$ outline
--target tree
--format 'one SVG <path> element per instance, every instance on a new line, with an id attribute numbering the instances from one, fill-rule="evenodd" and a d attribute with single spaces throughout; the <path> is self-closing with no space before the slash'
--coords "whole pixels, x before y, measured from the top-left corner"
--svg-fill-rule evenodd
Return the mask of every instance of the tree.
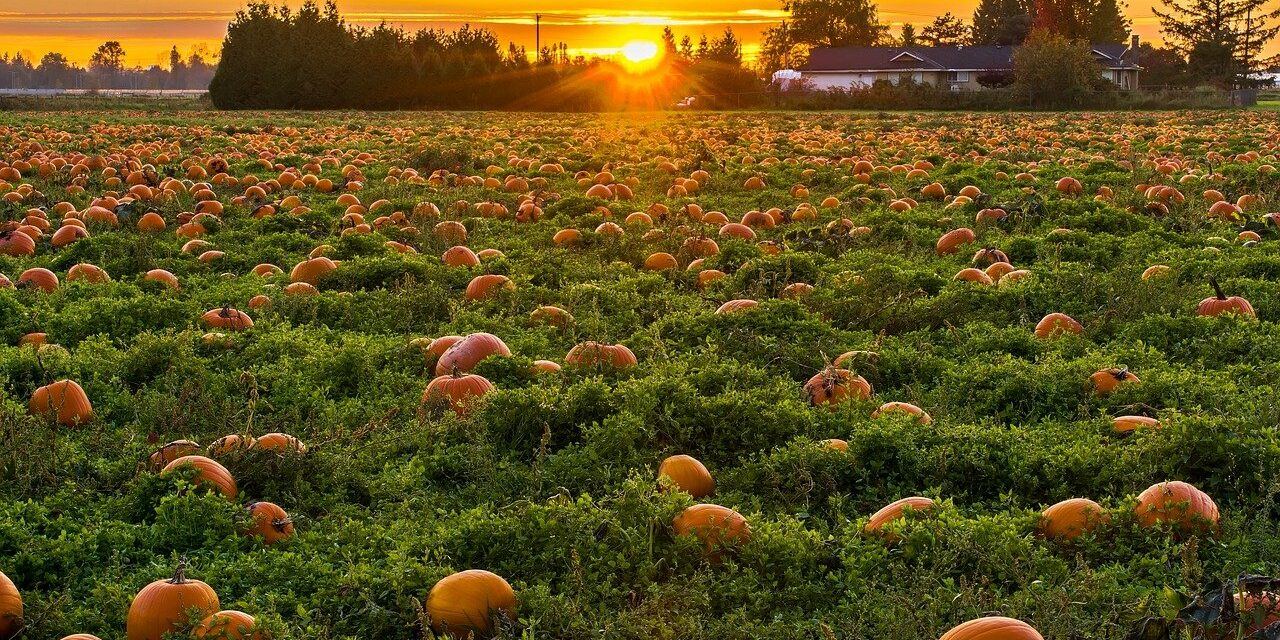
<path id="1" fill-rule="evenodd" d="M 904 47 L 913 47 L 918 46 L 918 39 L 916 34 L 914 25 L 910 23 L 904 23 L 901 28 L 899 43 L 899 46 Z"/>
<path id="2" fill-rule="evenodd" d="M 885 42 L 888 37 L 889 27 L 879 21 L 877 5 L 870 0 L 784 0 L 783 9 L 792 15 L 789 31 L 793 42 L 803 47 L 834 47 L 873 46 Z"/>
<path id="3" fill-rule="evenodd" d="M 1092 43 L 1121 43 L 1125 42 L 1132 29 L 1131 21 L 1125 17 L 1123 11 L 1126 5 L 1118 0 L 1092 0 L 1085 38 Z"/>
<path id="4" fill-rule="evenodd" d="M 1247 75 L 1259 66 L 1259 58 L 1263 49 L 1280 31 L 1280 8 L 1265 10 L 1266 0 L 1161 0 L 1162 7 L 1153 7 L 1153 12 L 1159 20 L 1164 37 L 1173 48 L 1188 59 L 1192 76 L 1223 86 L 1232 86 L 1248 83 Z"/>
<path id="5" fill-rule="evenodd" d="M 775 71 L 783 69 L 792 69 L 800 64 L 796 50 L 796 45 L 791 36 L 790 24 L 784 21 L 776 26 L 768 28 L 763 32 L 759 52 L 757 56 L 757 68 L 764 74 L 768 75 Z"/>
<path id="6" fill-rule="evenodd" d="M 71 64 L 64 55 L 60 53 L 51 52 L 45 54 L 41 59 L 39 65 L 36 69 L 37 81 L 41 87 L 54 88 L 71 88 L 74 82 L 75 70 Z"/>
<path id="7" fill-rule="evenodd" d="M 123 72 L 126 54 L 119 41 L 109 41 L 99 46 L 90 59 L 90 70 L 99 75 L 113 78 Z"/>
<path id="8" fill-rule="evenodd" d="M 956 46 L 967 44 L 970 40 L 970 29 L 958 18 L 948 12 L 942 16 L 939 16 L 929 25 L 924 28 L 920 40 L 927 46 L 935 47 Z"/>
<path id="9" fill-rule="evenodd" d="M 971 37 L 972 45 L 1021 45 L 1026 39 L 1031 29 L 1032 0 L 981 0 L 972 18 Z"/>
<path id="10" fill-rule="evenodd" d="M 1139 48 L 1138 64 L 1142 67 L 1141 76 L 1141 84 L 1150 87 L 1174 87 L 1190 85 L 1191 80 L 1186 59 L 1176 51 L 1170 48 L 1157 48 L 1144 41 Z"/>
<path id="11" fill-rule="evenodd" d="M 1090 91 L 1100 89 L 1106 81 L 1100 75 L 1099 68 L 1087 43 L 1069 39 L 1062 35 L 1045 30 L 1035 30 L 1014 54 L 1013 63 L 1014 87 L 1035 106 L 1077 106 Z"/>
<path id="12" fill-rule="evenodd" d="M 1032 28 L 1056 33 L 1070 39 L 1096 43 L 1115 43 L 1124 42 L 1130 30 L 1130 23 L 1122 14 L 1123 4 L 1117 0 L 1035 0 L 1035 12 Z"/>

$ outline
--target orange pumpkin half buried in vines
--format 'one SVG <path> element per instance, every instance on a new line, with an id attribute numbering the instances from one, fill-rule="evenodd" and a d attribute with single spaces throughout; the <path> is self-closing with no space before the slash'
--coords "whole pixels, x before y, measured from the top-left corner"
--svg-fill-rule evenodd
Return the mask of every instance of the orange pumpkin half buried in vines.
<path id="1" fill-rule="evenodd" d="M 517 613 L 517 601 L 514 591 L 505 579 L 489 571 L 474 569 L 455 573 L 443 578 L 433 586 L 427 598 L 426 607 L 434 632 L 457 638 L 463 638 L 487 635 L 493 627 L 493 619 L 499 615 L 515 621 Z"/>
<path id="2" fill-rule="evenodd" d="M 126 632 L 128 640 L 162 640 L 162 636 L 176 632 L 184 625 L 193 613 L 202 619 L 221 609 L 218 596 L 212 587 L 198 580 L 189 579 L 185 576 L 186 562 L 180 562 L 172 578 L 153 582 L 146 586 L 134 597 L 127 616 Z"/>

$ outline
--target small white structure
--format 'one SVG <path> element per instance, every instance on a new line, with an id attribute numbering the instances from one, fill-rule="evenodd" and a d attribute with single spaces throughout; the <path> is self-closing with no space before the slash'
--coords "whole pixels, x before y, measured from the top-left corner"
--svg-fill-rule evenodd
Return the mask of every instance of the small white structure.
<path id="1" fill-rule="evenodd" d="M 790 69 L 786 69 L 775 71 L 772 75 L 772 83 L 778 86 L 780 90 L 785 91 L 789 90 L 793 84 L 798 84 L 803 78 L 802 72 Z"/>

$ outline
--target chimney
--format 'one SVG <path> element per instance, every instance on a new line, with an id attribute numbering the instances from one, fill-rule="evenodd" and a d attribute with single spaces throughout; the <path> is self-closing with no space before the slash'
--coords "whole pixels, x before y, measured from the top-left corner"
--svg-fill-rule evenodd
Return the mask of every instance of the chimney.
<path id="1" fill-rule="evenodd" d="M 1139 63 L 1139 36 L 1135 33 L 1131 35 L 1130 48 L 1132 62 L 1136 67 Z"/>

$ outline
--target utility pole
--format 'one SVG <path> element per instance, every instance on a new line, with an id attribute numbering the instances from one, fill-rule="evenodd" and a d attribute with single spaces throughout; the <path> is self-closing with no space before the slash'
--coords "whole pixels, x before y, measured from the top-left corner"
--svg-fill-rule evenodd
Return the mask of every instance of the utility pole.
<path id="1" fill-rule="evenodd" d="M 540 60 L 540 24 L 541 14 L 535 14 L 535 61 Z"/>

